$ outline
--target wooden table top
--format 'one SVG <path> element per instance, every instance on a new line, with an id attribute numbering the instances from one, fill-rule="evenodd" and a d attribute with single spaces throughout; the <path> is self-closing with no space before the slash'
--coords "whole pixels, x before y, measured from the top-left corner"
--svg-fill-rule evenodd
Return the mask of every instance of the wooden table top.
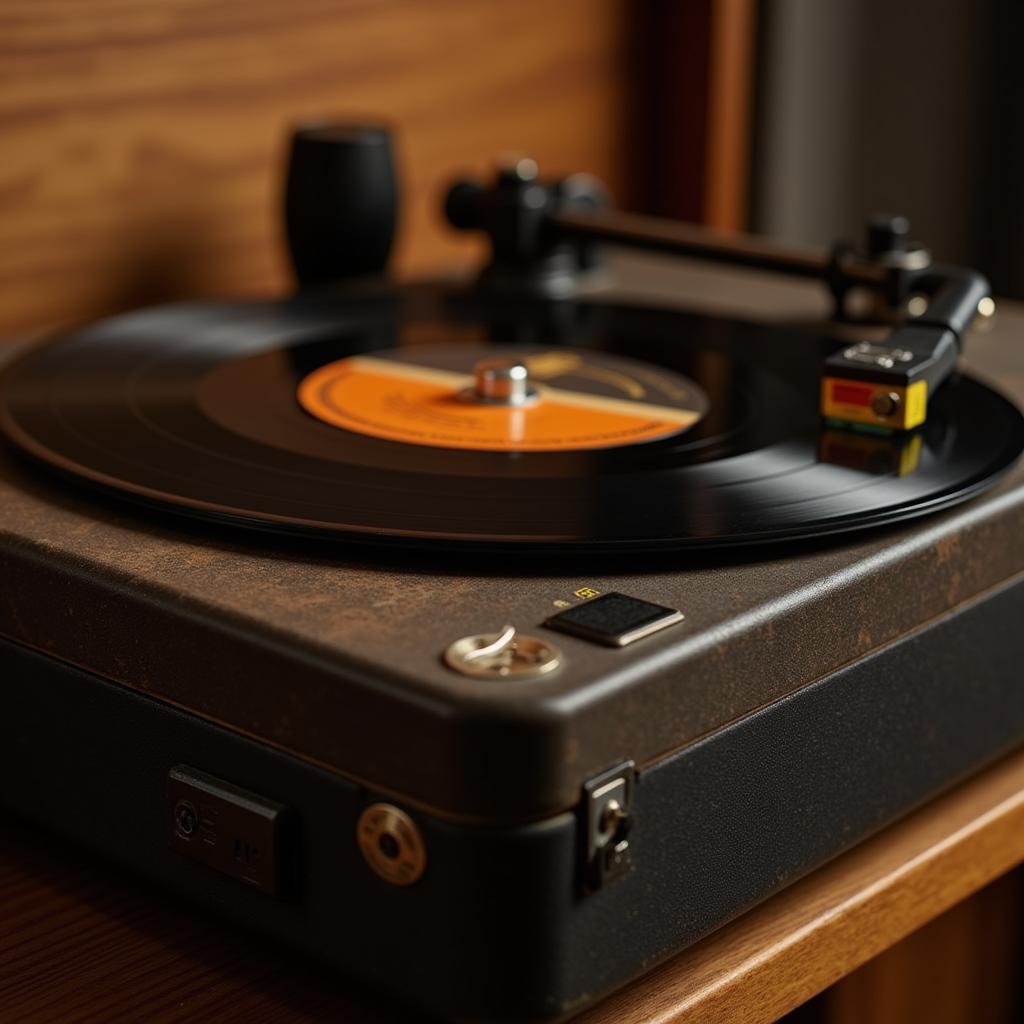
<path id="1" fill-rule="evenodd" d="M 21 823 L 0 825 L 0 1015 L 4 1022 L 183 1021 L 259 1022 L 344 1021 L 348 1024 L 391 1024 L 416 1018 L 413 1013 L 274 946 L 186 906 Z M 766 1024 L 794 1008 L 1024 860 L 1024 750 L 1000 762 L 780 894 L 575 1019 L 580 1024 Z"/>

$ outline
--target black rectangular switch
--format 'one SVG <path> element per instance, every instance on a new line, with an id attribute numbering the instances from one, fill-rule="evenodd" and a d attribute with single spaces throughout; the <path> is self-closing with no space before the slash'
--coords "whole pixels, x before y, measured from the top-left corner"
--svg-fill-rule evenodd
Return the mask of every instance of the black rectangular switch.
<path id="1" fill-rule="evenodd" d="M 169 772 L 166 793 L 170 846 L 179 853 L 270 895 L 279 895 L 281 877 L 280 863 L 283 827 L 287 810 L 284 806 L 184 765 L 178 765 Z"/>

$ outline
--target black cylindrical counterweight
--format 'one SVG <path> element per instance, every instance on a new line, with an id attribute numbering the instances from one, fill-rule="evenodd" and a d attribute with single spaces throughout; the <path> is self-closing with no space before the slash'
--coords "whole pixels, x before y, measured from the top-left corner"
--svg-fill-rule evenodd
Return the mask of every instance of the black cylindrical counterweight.
<path id="1" fill-rule="evenodd" d="M 396 227 L 397 187 L 391 136 L 386 128 L 369 125 L 317 123 L 299 127 L 293 134 L 285 194 L 287 240 L 295 275 L 300 285 L 322 284 L 385 270 Z"/>

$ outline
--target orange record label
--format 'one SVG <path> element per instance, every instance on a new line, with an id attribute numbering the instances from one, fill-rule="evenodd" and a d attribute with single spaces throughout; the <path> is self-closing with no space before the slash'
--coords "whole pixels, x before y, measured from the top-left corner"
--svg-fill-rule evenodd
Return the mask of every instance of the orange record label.
<path id="1" fill-rule="evenodd" d="M 418 346 L 406 351 L 397 350 L 342 359 L 319 368 L 300 381 L 297 398 L 304 409 L 319 420 L 350 431 L 391 441 L 447 448 L 494 451 L 550 452 L 606 448 L 654 440 L 687 430 L 703 416 L 708 399 L 694 383 L 680 375 L 645 363 L 572 349 L 524 351 L 478 347 L 430 351 Z M 480 359 L 511 358 L 527 367 L 531 399 L 519 407 L 481 401 L 475 389 L 474 366 Z"/>

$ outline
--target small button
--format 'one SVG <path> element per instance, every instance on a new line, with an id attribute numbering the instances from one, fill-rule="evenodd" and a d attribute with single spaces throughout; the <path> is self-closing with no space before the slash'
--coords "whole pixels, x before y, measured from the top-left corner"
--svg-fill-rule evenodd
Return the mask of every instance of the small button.
<path id="1" fill-rule="evenodd" d="M 543 626 L 609 646 L 622 647 L 683 620 L 683 614 L 677 610 L 615 592 L 611 592 L 572 607 L 547 619 Z"/>

